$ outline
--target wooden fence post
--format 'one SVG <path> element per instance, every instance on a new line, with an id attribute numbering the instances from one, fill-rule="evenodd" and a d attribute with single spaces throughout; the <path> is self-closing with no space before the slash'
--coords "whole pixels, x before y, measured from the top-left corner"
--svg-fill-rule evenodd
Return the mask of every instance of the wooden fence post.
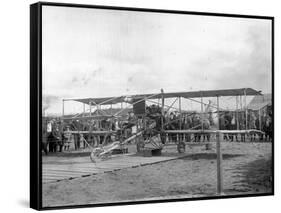
<path id="1" fill-rule="evenodd" d="M 221 195 L 223 192 L 223 183 L 222 168 L 223 170 L 222 165 L 222 158 L 221 145 L 220 141 L 221 143 L 221 134 L 223 133 L 217 132 L 216 135 L 217 140 L 216 141 L 216 145 L 217 161 L 217 195 Z"/>

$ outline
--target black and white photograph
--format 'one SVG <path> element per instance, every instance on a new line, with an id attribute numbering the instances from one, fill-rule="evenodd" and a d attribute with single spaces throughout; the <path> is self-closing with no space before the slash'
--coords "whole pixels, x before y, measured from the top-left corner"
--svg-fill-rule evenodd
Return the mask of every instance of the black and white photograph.
<path id="1" fill-rule="evenodd" d="M 273 142 L 274 113 L 273 104 L 273 17 L 257 16 L 229 15 L 193 12 L 155 10 L 131 8 L 41 4 L 41 93 L 42 97 L 39 142 L 41 202 L 43 208 L 67 207 L 85 205 L 97 205 L 207 199 L 230 197 L 273 195 Z"/>

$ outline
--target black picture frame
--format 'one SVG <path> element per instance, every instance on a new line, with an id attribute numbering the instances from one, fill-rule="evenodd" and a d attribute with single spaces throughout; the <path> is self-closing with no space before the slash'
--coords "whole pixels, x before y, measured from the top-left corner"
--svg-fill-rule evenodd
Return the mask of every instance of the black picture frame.
<path id="1" fill-rule="evenodd" d="M 272 36 L 271 41 L 272 50 L 271 53 L 271 59 L 272 65 L 271 69 L 272 75 L 272 113 L 274 114 L 274 17 L 268 16 L 233 14 L 185 11 L 140 8 L 120 7 L 95 5 L 75 4 L 46 2 L 39 2 L 34 4 L 30 5 L 30 207 L 37 210 L 61 209 L 89 207 L 109 206 L 122 205 L 131 205 L 149 203 L 176 202 L 181 201 L 201 200 L 218 199 L 245 197 L 268 196 L 274 195 L 274 116 L 272 118 L 273 128 L 272 151 L 272 193 L 266 193 L 238 195 L 230 195 L 210 197 L 188 198 L 183 198 L 160 200 L 125 202 L 112 203 L 90 204 L 64 206 L 44 207 L 42 205 L 42 144 L 38 142 L 42 137 L 42 7 L 45 6 L 85 8 L 104 9 L 141 12 L 180 14 L 226 17 L 252 19 L 265 19 L 271 21 Z"/>

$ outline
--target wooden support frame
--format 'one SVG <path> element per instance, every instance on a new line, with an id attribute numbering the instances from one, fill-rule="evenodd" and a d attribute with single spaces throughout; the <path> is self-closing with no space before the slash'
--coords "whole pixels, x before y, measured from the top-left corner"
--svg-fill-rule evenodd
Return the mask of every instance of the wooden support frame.
<path id="1" fill-rule="evenodd" d="M 181 97 L 183 97 L 194 102 L 196 102 L 200 103 L 201 107 L 201 130 L 204 131 L 203 127 L 204 109 L 204 105 L 208 105 L 209 107 L 216 108 L 218 112 L 218 121 L 220 116 L 219 109 L 220 111 L 219 102 L 219 97 L 217 96 L 218 101 L 217 99 L 218 104 L 216 106 L 209 103 L 204 103 L 202 93 L 201 94 L 201 101 L 194 100 L 194 99 L 181 96 L 176 97 L 176 98 L 170 106 L 166 105 L 165 104 L 165 98 L 163 89 L 161 89 L 161 93 L 157 94 L 155 94 L 145 97 L 144 98 L 133 103 L 125 102 L 126 103 L 130 103 L 128 104 L 132 105 L 141 101 L 146 100 L 144 101 L 149 101 L 153 103 L 157 103 L 154 101 L 150 99 L 156 96 L 160 96 L 162 100 L 162 105 L 161 103 L 162 109 L 162 117 L 164 117 L 164 107 L 167 106 L 169 111 L 170 108 L 172 108 L 180 111 L 180 118 L 178 119 L 180 123 L 180 130 L 182 126 L 182 114 Z M 90 99 L 89 106 L 90 116 L 86 116 L 87 118 L 85 119 L 96 119 L 99 117 L 96 117 L 92 116 L 92 104 L 97 107 L 97 114 L 99 111 L 99 106 L 101 106 L 101 104 L 105 104 L 118 98 L 127 97 L 125 96 L 118 96 L 120 97 L 111 98 L 104 101 L 99 104 L 97 104 Z M 239 119 L 237 109 L 238 111 L 238 94 L 236 97 L 236 107 L 237 127 L 237 131 L 239 128 Z M 112 114 L 112 109 L 111 112 L 111 122 L 113 117 L 117 117 L 121 112 L 128 108 L 129 107 L 125 107 L 118 112 L 113 115 Z M 244 91 L 244 96 L 246 115 L 247 117 L 246 100 L 246 88 Z M 179 103 L 179 108 L 177 108 L 172 106 L 176 103 L 177 99 Z M 163 131 L 165 125 L 163 120 L 161 126 Z M 83 114 L 85 114 L 85 105 L 84 103 L 83 110 Z M 102 113 L 105 116 L 110 114 L 107 113 Z M 119 102 L 121 103 L 121 109 L 123 106 L 123 102 Z M 69 119 L 73 119 L 78 116 L 76 116 L 72 118 L 67 118 Z M 63 111 L 64 109 L 64 103 L 65 99 L 63 102 Z M 158 99 L 158 105 L 160 99 Z M 111 110 L 112 108 L 112 102 L 111 105 Z M 247 129 L 247 124 L 246 125 L 246 131 Z M 242 96 L 240 96 L 241 100 Z M 247 119 L 245 119 L 246 121 L 247 122 Z M 71 100 L 73 99 L 68 99 Z"/>
<path id="2" fill-rule="evenodd" d="M 258 110 L 259 122 L 259 130 L 262 130 L 262 124 L 261 113 L 261 109 Z"/>
<path id="3" fill-rule="evenodd" d="M 89 115 L 92 116 L 92 102 L 90 100 L 89 105 Z"/>
<path id="4" fill-rule="evenodd" d="M 201 104 L 200 102 L 201 106 L 201 129 L 204 130 L 203 123 L 204 112 L 203 109 L 203 100 L 202 93 L 200 99 L 201 97 Z"/>
<path id="5" fill-rule="evenodd" d="M 219 96 L 217 96 L 217 105 L 218 119 L 218 130 L 220 130 L 220 117 L 219 104 Z"/>
<path id="6" fill-rule="evenodd" d="M 115 131 L 104 131 L 106 130 L 102 131 L 104 130 L 89 131 L 83 131 L 75 130 L 72 130 L 68 131 L 64 131 L 65 133 L 80 134 L 88 134 L 99 135 L 114 134 L 117 132 Z"/>
<path id="7" fill-rule="evenodd" d="M 178 97 L 176 98 L 175 99 L 171 105 L 169 106 L 168 104 L 167 107 L 168 107 L 167 110 L 168 111 L 172 108 L 178 109 L 175 107 L 173 107 L 176 102 L 179 98 Z M 164 105 L 165 107 L 165 104 Z M 163 106 L 162 105 L 162 107 L 163 107 Z"/>
<path id="8" fill-rule="evenodd" d="M 64 106 L 65 102 L 64 104 L 65 100 L 63 98 L 62 100 L 62 113 L 61 126 L 61 132 L 63 132 L 64 128 L 64 118 L 65 114 L 64 110 Z"/>
<path id="9" fill-rule="evenodd" d="M 189 129 L 187 130 L 165 130 L 164 132 L 168 134 L 181 134 L 185 133 L 189 134 L 200 133 L 207 133 L 212 134 L 216 132 L 217 130 L 199 130 Z M 247 134 L 251 132 L 253 132 L 262 134 L 265 133 L 259 130 L 253 129 L 249 129 L 247 130 L 219 130 L 221 134 Z"/>
<path id="10" fill-rule="evenodd" d="M 63 119 L 65 114 L 64 110 L 65 104 L 65 100 L 63 98 L 62 103 L 62 117 Z"/>
<path id="11" fill-rule="evenodd" d="M 235 118 L 236 122 L 236 128 L 238 131 L 240 127 L 239 126 L 239 119 L 238 106 L 238 96 L 236 96 L 236 120 Z"/>
<path id="12" fill-rule="evenodd" d="M 217 194 L 220 195 L 222 194 L 223 190 L 223 180 L 222 169 L 223 171 L 222 164 L 222 160 L 221 143 L 221 136 L 222 134 L 218 131 L 216 134 L 216 143 L 217 161 Z M 217 100 L 218 122 L 218 129 L 220 129 L 220 124 L 219 105 L 219 96 L 217 96 Z"/>
<path id="13" fill-rule="evenodd" d="M 165 104 L 164 91 L 165 90 L 161 89 L 161 115 L 162 113 L 161 120 L 161 129 L 163 132 L 164 128 L 164 106 Z"/>
<path id="14" fill-rule="evenodd" d="M 242 96 L 240 95 L 240 110 L 241 110 L 242 114 L 241 116 L 242 116 L 242 119 L 244 118 L 244 114 L 243 114 L 243 104 L 242 104 Z M 239 128 L 242 129 L 242 127 Z M 242 120 L 243 121 L 243 120 Z"/>
<path id="15" fill-rule="evenodd" d="M 244 91 L 244 100 L 245 114 L 245 128 L 247 131 L 248 127 L 248 117 L 247 102 L 247 97 L 246 88 Z"/>
<path id="16" fill-rule="evenodd" d="M 85 109 L 85 103 L 83 103 L 83 115 L 82 115 L 84 118 L 86 110 Z"/>
<path id="17" fill-rule="evenodd" d="M 180 121 L 180 129 L 182 129 L 182 115 L 181 102 L 181 97 L 178 97 L 179 104 L 179 108 L 180 118 L 179 117 Z"/>

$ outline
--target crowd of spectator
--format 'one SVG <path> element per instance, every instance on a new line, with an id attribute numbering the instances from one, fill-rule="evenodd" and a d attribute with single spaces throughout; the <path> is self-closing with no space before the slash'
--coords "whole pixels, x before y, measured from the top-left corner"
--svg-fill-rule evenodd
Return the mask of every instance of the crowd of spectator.
<path id="1" fill-rule="evenodd" d="M 106 118 L 98 120 L 91 120 L 75 119 L 62 123 L 60 119 L 53 119 L 46 121 L 46 125 L 43 125 L 43 133 L 45 140 L 43 138 L 43 150 L 48 146 L 50 152 L 68 150 L 73 143 L 75 151 L 81 148 L 85 148 L 89 145 L 94 146 L 109 143 L 116 140 L 123 140 L 139 130 L 145 130 L 144 138 L 159 133 L 163 130 L 213 130 L 217 129 L 222 130 L 238 130 L 255 129 L 263 132 L 266 134 L 259 134 L 255 133 L 247 135 L 246 133 L 232 133 L 224 134 L 223 139 L 230 142 L 237 141 L 245 142 L 247 139 L 251 141 L 262 140 L 272 140 L 272 122 L 271 113 L 265 112 L 260 116 L 254 111 L 248 111 L 246 123 L 246 115 L 245 111 L 229 111 L 209 112 L 199 113 L 195 111 L 191 112 L 168 111 L 164 111 L 162 117 L 162 110 L 158 105 L 153 105 L 146 108 L 146 115 L 135 115 L 132 110 L 128 114 L 126 119 L 120 120 L 116 118 Z M 163 143 L 169 141 L 173 142 L 178 141 L 194 142 L 211 141 L 211 133 L 175 133 L 165 134 L 162 138 Z M 103 131 L 109 133 L 95 134 L 90 134 L 94 131 Z M 87 131 L 89 134 L 77 133 L 78 129 L 80 132 Z M 76 133 L 70 133 L 70 131 L 76 131 Z M 110 132 L 116 132 L 112 135 Z"/>

